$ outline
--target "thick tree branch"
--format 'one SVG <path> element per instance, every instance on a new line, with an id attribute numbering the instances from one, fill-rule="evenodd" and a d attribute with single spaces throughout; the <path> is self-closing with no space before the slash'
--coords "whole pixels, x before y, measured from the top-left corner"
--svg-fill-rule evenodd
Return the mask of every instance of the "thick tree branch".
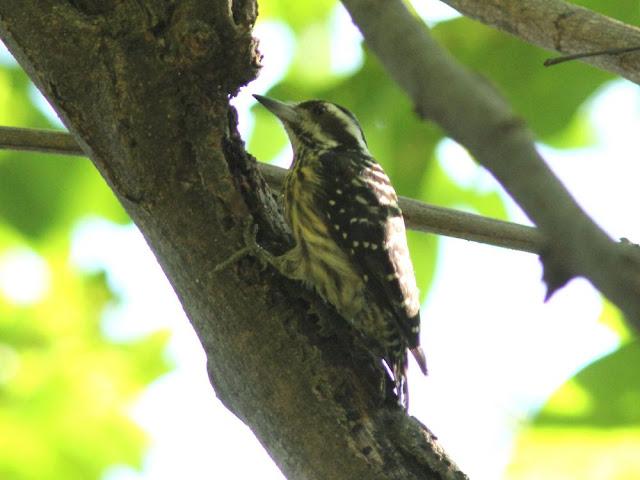
<path id="1" fill-rule="evenodd" d="M 563 53 L 572 54 L 636 46 L 640 46 L 640 28 L 629 25 L 574 4 L 560 0 L 487 0 L 483 1 L 471 0 L 441 0 L 465 15 L 486 24 L 512 34 L 528 42 L 541 47 Z M 631 52 L 623 54 L 598 56 L 581 60 L 618 75 L 640 84 L 640 52 Z"/>
<path id="2" fill-rule="evenodd" d="M 414 230 L 448 236 L 481 243 L 533 253 L 541 253 L 543 245 L 543 238 L 535 228 L 432 205 L 404 197 L 400 197 L 400 202 L 408 227 Z M 84 153 L 71 135 L 62 132 L 6 127 L 0 127 L 0 149 L 21 150 L 84 156 Z M 284 169 L 259 162 L 258 167 L 271 187 L 280 190 L 285 174 Z"/>
<path id="3" fill-rule="evenodd" d="M 259 57 L 251 32 L 257 6 L 250 0 L 238 2 L 223 0 L 144 1 L 86 0 L 3 0 L 0 4 L 0 36 L 101 173 L 145 237 L 176 292 L 204 348 L 211 382 L 222 402 L 251 428 L 287 477 L 294 479 L 466 479 L 441 449 L 432 434 L 416 420 L 406 415 L 380 387 L 385 374 L 343 322 L 312 293 L 248 258 L 217 274 L 214 267 L 242 247 L 243 224 L 252 217 L 259 225 L 262 244 L 274 250 L 286 240 L 277 205 L 238 136 L 235 114 L 227 99 L 256 75 Z"/>
<path id="4" fill-rule="evenodd" d="M 401 0 L 342 0 L 368 45 L 379 58 L 390 74 L 411 98 L 418 113 L 435 121 L 453 138 L 466 147 L 479 162 L 488 168 L 540 229 L 548 241 L 547 249 L 542 257 L 545 265 L 545 276 L 551 293 L 574 276 L 583 275 L 624 312 L 635 327 L 640 331 L 640 257 L 634 249 L 613 242 L 582 210 L 541 158 L 534 145 L 531 134 L 522 121 L 516 117 L 496 90 L 486 81 L 468 71 L 441 49 L 429 34 L 427 27 L 408 11 Z"/>

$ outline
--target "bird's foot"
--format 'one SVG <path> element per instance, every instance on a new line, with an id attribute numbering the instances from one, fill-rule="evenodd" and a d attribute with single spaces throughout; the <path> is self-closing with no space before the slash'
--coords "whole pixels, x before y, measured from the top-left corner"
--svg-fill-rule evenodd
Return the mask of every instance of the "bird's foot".
<path id="1" fill-rule="evenodd" d="M 243 230 L 243 239 L 246 246 L 235 252 L 225 260 L 218 264 L 214 269 L 216 273 L 220 272 L 247 256 L 254 256 L 261 262 L 263 270 L 268 264 L 273 264 L 274 256 L 258 244 L 256 237 L 258 229 L 258 225 L 254 223 L 252 218 L 250 216 L 245 223 Z"/>

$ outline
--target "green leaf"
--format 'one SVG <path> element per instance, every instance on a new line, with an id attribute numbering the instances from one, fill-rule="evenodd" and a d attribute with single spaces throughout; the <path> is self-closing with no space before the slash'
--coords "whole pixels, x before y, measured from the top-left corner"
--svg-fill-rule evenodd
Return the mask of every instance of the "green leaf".
<path id="1" fill-rule="evenodd" d="M 0 478 L 22 479 L 99 478 L 104 469 L 115 463 L 140 466 L 146 439 L 142 431 L 128 417 L 126 410 L 145 385 L 167 371 L 169 366 L 163 354 L 168 338 L 167 332 L 159 332 L 143 338 L 124 342 L 115 342 L 105 336 L 101 327 L 101 314 L 105 306 L 116 301 L 107 286 L 104 273 L 85 275 L 71 268 L 63 246 L 68 242 L 54 241 L 48 244 L 44 258 L 51 277 L 50 288 L 41 299 L 29 306 L 16 306 L 0 294 Z"/>
<path id="2" fill-rule="evenodd" d="M 529 45 L 516 38 L 465 18 L 460 18 L 438 24 L 434 29 L 434 35 L 440 41 L 463 63 L 493 81 L 505 95 L 517 114 L 521 115 L 539 138 L 544 141 L 557 138 L 560 133 L 564 132 L 581 105 L 605 82 L 613 78 L 610 74 L 579 62 L 572 62 L 561 66 L 549 68 L 543 66 L 543 61 L 551 55 L 547 52 Z"/>
<path id="3" fill-rule="evenodd" d="M 640 23 L 640 11 L 636 0 L 618 0 L 614 2 L 607 0 L 574 0 L 572 3 L 583 6 L 597 12 L 617 19 L 630 24 L 636 24 Z"/>
<path id="4" fill-rule="evenodd" d="M 619 349 L 585 368 L 554 394 L 534 420 L 533 426 L 553 426 L 560 427 L 574 425 L 603 428 L 627 428 L 634 425 L 640 436 L 640 378 L 637 374 L 637 365 L 640 365 L 640 342 L 635 340 L 624 345 Z M 581 408 L 566 408 L 571 405 L 572 399 L 578 399 L 574 404 Z M 576 390 L 582 392 L 581 396 L 575 394 Z M 613 376 L 610 372 L 617 372 Z"/>
<path id="5" fill-rule="evenodd" d="M 6 222 L 31 241 L 43 240 L 53 229 L 69 229 L 81 216 L 98 215 L 122 223 L 130 221 L 126 214 L 89 160 L 85 158 L 0 150 L 0 222 Z M 0 124 L 5 125 L 36 128 L 52 128 L 51 124 L 35 106 L 30 92 L 33 86 L 22 70 L 11 67 L 2 67 L 0 71 Z"/>
<path id="6" fill-rule="evenodd" d="M 617 335 L 621 342 L 625 343 L 633 339 L 634 335 L 620 310 L 614 305 L 606 299 L 603 299 L 603 308 L 599 320 L 599 322 L 606 326 Z"/>
<path id="7" fill-rule="evenodd" d="M 527 478 L 579 478 L 584 480 L 640 478 L 640 457 L 637 453 L 640 449 L 640 378 L 637 374 L 637 367 L 640 363 L 640 342 L 636 339 L 587 367 L 557 390 L 531 424 L 518 437 L 508 477 L 512 479 Z"/>
<path id="8" fill-rule="evenodd" d="M 262 105 L 257 104 L 252 111 L 255 117 L 255 126 L 248 142 L 248 151 L 261 161 L 268 162 L 272 160 L 281 152 L 288 142 L 287 136 L 281 122 L 271 113 L 267 111 Z"/>
<path id="9" fill-rule="evenodd" d="M 337 3 L 336 0 L 319 0 L 311 2 L 293 2 L 285 0 L 271 0 L 267 2 L 260 3 L 260 19 L 275 19 L 286 22 L 298 33 L 310 25 L 322 20 L 326 20 Z"/>
<path id="10" fill-rule="evenodd" d="M 51 128 L 51 124 L 41 112 L 34 105 L 30 93 L 30 89 L 34 88 L 30 80 L 20 68 L 8 66 L 0 66 L 0 125 L 6 126 L 44 128 Z"/>
<path id="11" fill-rule="evenodd" d="M 0 152 L 0 220 L 11 225 L 32 240 L 45 239 L 52 229 L 69 229 L 80 218 L 90 215 L 98 215 L 120 223 L 129 222 L 128 217 L 109 188 L 88 159 L 21 152 Z"/>

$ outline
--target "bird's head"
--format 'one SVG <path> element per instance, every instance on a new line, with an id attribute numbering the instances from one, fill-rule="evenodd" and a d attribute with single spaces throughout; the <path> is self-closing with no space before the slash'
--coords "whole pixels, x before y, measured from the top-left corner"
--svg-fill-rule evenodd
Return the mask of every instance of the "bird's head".
<path id="1" fill-rule="evenodd" d="M 257 100 L 276 116 L 283 123 L 292 144 L 295 153 L 304 148 L 317 149 L 352 149 L 367 152 L 367 146 L 362 129 L 354 115 L 343 107 L 329 102 L 318 100 L 313 100 L 296 103 L 285 103 L 260 95 L 253 95 Z"/>

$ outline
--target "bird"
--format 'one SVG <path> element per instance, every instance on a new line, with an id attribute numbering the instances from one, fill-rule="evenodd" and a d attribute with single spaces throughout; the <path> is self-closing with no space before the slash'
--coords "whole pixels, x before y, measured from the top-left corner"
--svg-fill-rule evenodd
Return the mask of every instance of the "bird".
<path id="1" fill-rule="evenodd" d="M 284 180 L 283 195 L 284 213 L 294 241 L 293 247 L 278 257 L 262 249 L 262 256 L 286 277 L 300 281 L 315 291 L 339 313 L 361 336 L 373 354 L 383 361 L 393 379 L 393 386 L 398 403 L 407 410 L 409 401 L 407 377 L 408 351 L 412 353 L 422 373 L 427 374 L 425 355 L 420 345 L 420 309 L 419 294 L 407 242 L 405 226 L 397 195 L 386 173 L 369 152 L 363 131 L 355 115 L 342 106 L 324 100 L 310 100 L 296 103 L 279 101 L 266 96 L 254 95 L 257 100 L 279 119 L 287 133 L 293 150 L 293 160 Z"/>

